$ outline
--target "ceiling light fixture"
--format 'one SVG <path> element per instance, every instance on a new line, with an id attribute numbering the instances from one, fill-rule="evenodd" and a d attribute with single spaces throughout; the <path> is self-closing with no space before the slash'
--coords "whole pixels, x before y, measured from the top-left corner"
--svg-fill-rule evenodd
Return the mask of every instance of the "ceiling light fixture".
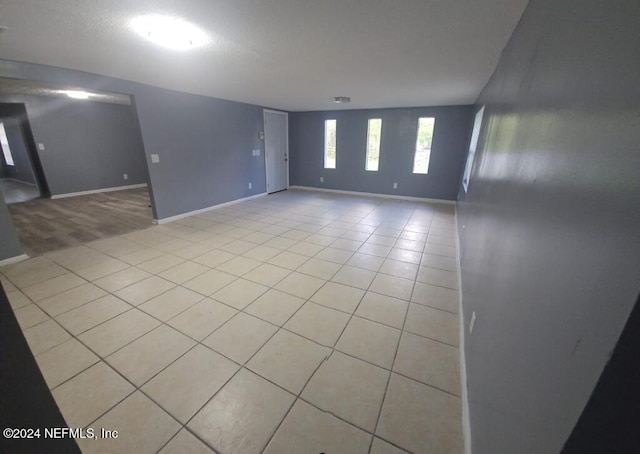
<path id="1" fill-rule="evenodd" d="M 342 96 L 338 96 L 333 98 L 333 102 L 337 104 L 345 104 L 351 102 L 351 98 L 349 97 Z"/>
<path id="2" fill-rule="evenodd" d="M 75 99 L 88 99 L 92 94 L 85 91 L 69 90 L 61 91 L 69 97 Z"/>
<path id="3" fill-rule="evenodd" d="M 186 50 L 202 46 L 208 43 L 209 39 L 206 33 L 194 25 L 176 17 L 157 15 L 146 15 L 135 18 L 131 21 L 131 25 L 134 31 L 141 36 L 161 46 L 175 50 Z"/>

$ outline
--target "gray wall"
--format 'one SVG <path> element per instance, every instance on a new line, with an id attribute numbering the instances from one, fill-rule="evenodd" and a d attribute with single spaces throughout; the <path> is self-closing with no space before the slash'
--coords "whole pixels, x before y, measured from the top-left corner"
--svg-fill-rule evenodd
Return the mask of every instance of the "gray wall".
<path id="1" fill-rule="evenodd" d="M 4 199 L 5 198 L 0 190 L 0 261 L 21 255 L 23 252 L 19 238 L 11 219 L 9 211 Z"/>
<path id="2" fill-rule="evenodd" d="M 258 134 L 262 127 L 262 107 L 177 92 L 93 74 L 47 66 L 0 60 L 0 76 L 62 84 L 91 89 L 132 94 L 147 160 L 154 216 L 160 219 L 265 192 L 266 188 L 263 146 Z M 159 164 L 151 164 L 151 153 L 160 155 Z M 260 157 L 252 157 L 252 149 L 262 150 Z M 253 183 L 253 189 L 247 189 L 249 181 Z"/>
<path id="3" fill-rule="evenodd" d="M 477 103 L 486 105 L 485 121 L 467 196 L 459 205 L 459 219 L 467 366 L 473 454 L 527 453 L 559 453 L 583 409 L 632 309 L 640 284 L 640 86 L 637 79 L 640 74 L 640 9 L 636 0 L 595 1 L 573 0 L 531 0 L 491 79 Z M 473 310 L 477 316 L 473 333 L 468 335 L 469 321 Z"/>
<path id="4" fill-rule="evenodd" d="M 25 104 L 35 142 L 44 144 L 46 150 L 38 152 L 45 174 L 52 195 L 146 183 L 148 179 L 145 165 L 143 148 L 137 123 L 131 106 L 43 96 L 2 96 L 0 101 Z M 123 179 L 123 173 L 128 173 L 128 180 Z"/>
<path id="5" fill-rule="evenodd" d="M 1 176 L 6 178 L 10 178 L 30 184 L 35 184 L 35 180 L 33 174 L 28 154 L 27 147 L 20 124 L 19 119 L 15 118 L 2 117 L 0 120 L 4 125 L 5 130 L 14 162 L 14 166 L 4 166 L 4 158 L 3 161 L 3 172 Z"/>
<path id="6" fill-rule="evenodd" d="M 459 182 L 464 168 L 464 163 L 470 135 L 473 112 L 473 106 L 451 106 L 443 107 L 307 112 L 290 114 L 290 180 L 292 185 L 297 185 L 376 193 L 452 200 L 456 200 Z M 436 117 L 429 170 L 427 175 L 412 174 L 418 117 Z M 382 118 L 382 133 L 379 168 L 378 172 L 365 172 L 368 118 Z M 337 119 L 337 169 L 323 169 L 324 140 L 324 119 Z M 398 182 L 398 189 L 393 189 L 393 182 Z M 324 183 L 319 182 L 322 175 Z"/>

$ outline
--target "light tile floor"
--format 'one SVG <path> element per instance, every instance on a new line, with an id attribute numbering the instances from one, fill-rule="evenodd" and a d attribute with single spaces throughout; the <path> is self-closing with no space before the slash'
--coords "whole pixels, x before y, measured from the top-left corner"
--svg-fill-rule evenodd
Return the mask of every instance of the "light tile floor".
<path id="1" fill-rule="evenodd" d="M 0 269 L 0 278 L 37 361 L 68 424 L 120 431 L 117 440 L 80 440 L 84 452 L 188 453 L 462 453 L 458 293 L 453 206 L 447 205 L 289 191 L 42 256 Z"/>

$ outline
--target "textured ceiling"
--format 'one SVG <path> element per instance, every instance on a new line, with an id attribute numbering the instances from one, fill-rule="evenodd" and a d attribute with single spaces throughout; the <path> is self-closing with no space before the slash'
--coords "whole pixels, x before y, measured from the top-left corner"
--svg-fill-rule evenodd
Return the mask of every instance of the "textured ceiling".
<path id="1" fill-rule="evenodd" d="M 37 81 L 31 81 L 16 79 L 4 78 L 0 78 L 0 95 L 32 95 L 68 98 L 66 91 L 84 91 L 83 87 L 74 86 L 49 84 Z M 109 103 L 116 104 L 130 105 L 131 103 L 129 95 L 100 91 L 90 90 L 90 101 Z"/>
<path id="2" fill-rule="evenodd" d="M 334 109 L 333 96 L 350 96 L 353 102 L 344 108 L 359 108 L 446 105 L 473 103 L 493 72 L 500 55 L 527 4 L 527 0 L 183 0 L 54 0 L 3 0 L 0 4 L 0 26 L 9 27 L 0 37 L 0 56 L 5 59 L 50 65 L 96 73 L 172 89 L 295 111 Z M 128 24 L 134 16 L 158 13 L 176 16 L 193 23 L 209 33 L 212 42 L 205 47 L 182 52 L 160 48 L 137 35 Z"/>

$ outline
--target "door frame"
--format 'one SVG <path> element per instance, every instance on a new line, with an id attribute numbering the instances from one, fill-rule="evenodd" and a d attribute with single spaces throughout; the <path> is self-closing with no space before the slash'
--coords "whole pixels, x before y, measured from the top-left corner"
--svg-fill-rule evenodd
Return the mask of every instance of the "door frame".
<path id="1" fill-rule="evenodd" d="M 269 109 L 263 109 L 263 121 L 264 143 L 264 151 L 265 173 L 265 177 L 266 193 L 269 194 L 269 177 L 267 161 L 266 138 L 266 113 L 269 113 L 283 115 L 285 116 L 285 125 L 286 145 L 286 149 L 285 151 L 287 160 L 286 161 L 286 186 L 285 190 L 289 190 L 289 164 L 290 160 L 289 145 L 289 129 L 288 114 L 287 112 Z"/>

